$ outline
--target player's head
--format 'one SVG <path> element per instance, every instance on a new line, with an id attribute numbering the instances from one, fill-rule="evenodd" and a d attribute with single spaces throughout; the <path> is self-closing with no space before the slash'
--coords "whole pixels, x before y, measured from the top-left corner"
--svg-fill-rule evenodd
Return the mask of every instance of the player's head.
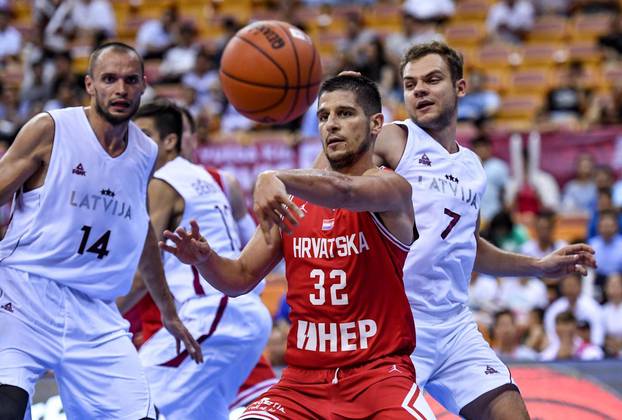
<path id="1" fill-rule="evenodd" d="M 91 105 L 98 115 L 113 125 L 125 123 L 135 114 L 140 104 L 140 99 L 145 89 L 144 66 L 141 56 L 131 47 L 125 44 L 117 42 L 111 42 L 98 47 L 90 54 L 88 72 L 85 78 L 86 89 L 91 98 Z"/>
<path id="2" fill-rule="evenodd" d="M 158 99 L 156 101 L 143 105 L 136 114 L 134 121 L 138 127 L 158 145 L 158 159 L 156 165 L 156 169 L 179 155 L 181 151 L 182 128 L 183 126 L 182 113 L 179 108 L 168 100 Z"/>
<path id="3" fill-rule="evenodd" d="M 371 151 L 373 143 L 383 124 L 383 117 L 381 111 L 381 98 L 377 87 L 374 82 L 365 77 L 348 75 L 341 75 L 326 80 L 322 85 L 319 92 L 317 113 L 320 133 L 322 139 L 324 152 L 332 168 L 339 169 L 347 167 L 358 161 L 362 155 Z"/>
<path id="4" fill-rule="evenodd" d="M 411 119 L 424 129 L 439 130 L 451 124 L 456 120 L 458 98 L 465 95 L 466 83 L 463 77 L 463 60 L 460 54 L 443 43 L 436 42 L 421 44 L 416 44 L 406 52 L 401 62 L 400 67 L 404 91 L 404 99 L 407 111 Z"/>

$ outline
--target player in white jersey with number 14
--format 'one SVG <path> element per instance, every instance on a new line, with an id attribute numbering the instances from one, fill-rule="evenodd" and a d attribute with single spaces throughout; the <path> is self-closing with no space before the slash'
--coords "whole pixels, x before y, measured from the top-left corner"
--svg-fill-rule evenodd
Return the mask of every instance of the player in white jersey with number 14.
<path id="1" fill-rule="evenodd" d="M 147 212 L 147 185 L 157 156 L 157 146 L 129 121 L 137 109 L 145 86 L 142 58 L 130 47 L 119 42 L 100 46 L 92 53 L 85 82 L 91 100 L 90 107 L 66 108 L 37 116 L 27 123 L 0 162 L 0 205 L 16 194 L 11 223 L 0 247 L 0 419 L 16 420 L 30 417 L 27 404 L 38 378 L 48 370 L 54 370 L 66 416 L 71 419 L 155 419 L 156 414 L 147 382 L 124 321 L 117 310 L 113 299 L 128 292 L 137 266 L 161 312 L 164 324 L 177 340 L 182 339 L 192 357 L 201 361 L 201 349 L 180 321 L 164 276 L 156 242 Z"/>
<path id="2" fill-rule="evenodd" d="M 183 264 L 171 254 L 164 254 L 164 267 L 167 281 L 177 303 L 180 316 L 202 347 L 206 363 L 198 366 L 183 353 L 177 355 L 174 338 L 163 328 L 147 339 L 140 349 L 139 354 L 146 371 L 156 405 L 168 419 L 228 419 L 230 406 L 239 388 L 259 359 L 268 339 L 271 328 L 271 316 L 256 292 L 230 299 L 200 277 L 196 268 Z M 241 244 L 229 201 L 221 187 L 209 172 L 201 166 L 193 164 L 180 155 L 183 123 L 181 109 L 167 101 L 159 100 L 141 107 L 134 118 L 135 123 L 158 144 L 159 151 L 154 178 L 149 185 L 149 204 L 152 222 L 159 240 L 164 240 L 162 234 L 165 229 L 173 229 L 178 226 L 189 226 L 191 218 L 195 220 L 220 254 L 233 258 L 239 256 Z M 140 299 L 140 287 L 135 286 L 133 296 L 126 297 L 126 301 Z M 134 283 L 140 283 L 139 275 Z"/>
<path id="3" fill-rule="evenodd" d="M 594 266 L 593 249 L 583 244 L 567 246 L 541 259 L 537 259 L 500 250 L 479 236 L 479 209 L 487 178 L 477 156 L 456 142 L 457 101 L 466 91 L 461 55 L 444 44 L 435 42 L 413 46 L 406 54 L 401 63 L 405 103 L 410 119 L 384 126 L 375 144 L 375 154 L 379 161 L 394 169 L 411 183 L 419 238 L 412 246 L 404 267 L 405 287 L 416 324 L 417 346 L 412 356 L 417 373 L 417 382 L 450 411 L 469 419 L 526 419 L 528 413 L 507 367 L 500 361 L 479 332 L 467 304 L 468 287 L 472 270 L 494 275 L 537 276 L 559 276 L 570 271 L 585 273 L 585 266 Z"/>

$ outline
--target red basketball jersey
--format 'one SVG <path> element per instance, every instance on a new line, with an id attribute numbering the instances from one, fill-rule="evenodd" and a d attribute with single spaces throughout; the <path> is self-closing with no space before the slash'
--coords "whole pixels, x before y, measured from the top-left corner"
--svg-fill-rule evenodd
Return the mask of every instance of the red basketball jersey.
<path id="1" fill-rule="evenodd" d="M 324 208 L 294 197 L 294 202 L 306 213 L 291 235 L 281 234 L 288 286 L 287 301 L 291 308 L 290 318 L 292 327 L 289 333 L 285 358 L 288 365 L 305 368 L 335 368 L 355 365 L 389 355 L 410 355 L 415 348 L 415 334 L 414 323 L 402 282 L 402 270 L 409 248 L 394 237 L 384 226 L 379 218 L 373 213 Z"/>

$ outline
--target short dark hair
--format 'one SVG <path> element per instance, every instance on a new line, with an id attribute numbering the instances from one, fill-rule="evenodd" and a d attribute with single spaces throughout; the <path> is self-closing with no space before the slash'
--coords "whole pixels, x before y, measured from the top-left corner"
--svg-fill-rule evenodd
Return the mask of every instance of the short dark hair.
<path id="1" fill-rule="evenodd" d="M 619 216 L 618 212 L 614 209 L 604 209 L 599 212 L 599 220 L 608 217 L 612 218 L 617 223 L 619 220 Z"/>
<path id="2" fill-rule="evenodd" d="M 555 318 L 555 324 L 564 323 L 569 323 L 571 322 L 576 324 L 577 320 L 573 312 L 569 310 L 559 313 Z"/>
<path id="3" fill-rule="evenodd" d="M 183 129 L 182 112 L 177 106 L 168 100 L 162 99 L 148 103 L 140 107 L 133 119 L 146 118 L 152 118 L 155 123 L 155 126 L 161 139 L 170 134 L 177 134 L 177 140 L 176 149 L 178 153 L 181 151 L 181 142 Z"/>
<path id="4" fill-rule="evenodd" d="M 400 76 L 403 77 L 405 65 L 410 62 L 424 57 L 431 54 L 435 54 L 441 56 L 445 61 L 449 68 L 452 81 L 454 83 L 463 78 L 463 58 L 461 54 L 444 43 L 436 41 L 420 44 L 416 44 L 409 49 L 402 58 L 400 65 Z"/>
<path id="5" fill-rule="evenodd" d="M 514 314 L 511 310 L 507 309 L 503 309 L 498 311 L 494 314 L 494 325 L 496 326 L 498 322 L 501 317 L 506 315 L 511 317 L 513 323 L 515 320 L 515 318 Z"/>
<path id="6" fill-rule="evenodd" d="M 556 219 L 556 214 L 553 210 L 547 209 L 540 209 L 536 214 L 536 219 L 544 219 L 552 223 L 554 223 Z"/>
<path id="7" fill-rule="evenodd" d="M 97 62 L 99 57 L 105 50 L 110 49 L 120 52 L 133 53 L 138 57 L 140 64 L 141 72 L 141 76 L 144 75 L 144 62 L 142 56 L 132 47 L 124 43 L 120 42 L 108 42 L 110 43 L 105 43 L 95 48 L 91 53 L 89 60 L 88 69 L 88 73 L 92 78 L 94 68 Z"/>
<path id="8" fill-rule="evenodd" d="M 351 91 L 355 94 L 357 102 L 363 109 L 366 115 L 368 116 L 382 112 L 382 107 L 380 94 L 377 85 L 367 77 L 363 76 L 339 75 L 326 80 L 322 84 L 318 96 L 319 99 L 325 92 L 331 92 L 339 90 Z"/>

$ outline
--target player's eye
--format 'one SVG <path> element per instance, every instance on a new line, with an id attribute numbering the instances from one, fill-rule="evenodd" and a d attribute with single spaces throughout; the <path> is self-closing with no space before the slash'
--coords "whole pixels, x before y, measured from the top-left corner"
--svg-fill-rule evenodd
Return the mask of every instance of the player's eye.
<path id="1" fill-rule="evenodd" d="M 110 75 L 104 75 L 102 78 L 103 82 L 106 83 L 112 83 L 116 80 L 114 76 Z"/>
<path id="2" fill-rule="evenodd" d="M 134 75 L 135 76 L 130 76 L 125 79 L 127 84 L 137 84 L 139 81 L 139 77 Z"/>
<path id="3" fill-rule="evenodd" d="M 326 121 L 327 117 L 327 115 L 325 114 L 319 114 L 318 116 L 318 120 L 321 121 Z"/>

